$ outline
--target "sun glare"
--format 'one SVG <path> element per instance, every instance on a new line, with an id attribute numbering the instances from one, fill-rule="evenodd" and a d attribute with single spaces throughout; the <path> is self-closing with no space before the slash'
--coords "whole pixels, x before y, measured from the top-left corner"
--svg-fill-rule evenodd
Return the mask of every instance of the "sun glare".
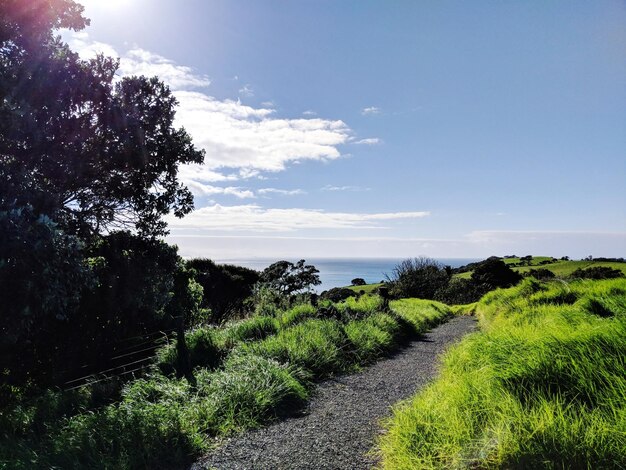
<path id="1" fill-rule="evenodd" d="M 97 8 L 103 10 L 118 9 L 130 3 L 133 0 L 77 0 L 77 2 L 82 4 L 87 9 Z"/>

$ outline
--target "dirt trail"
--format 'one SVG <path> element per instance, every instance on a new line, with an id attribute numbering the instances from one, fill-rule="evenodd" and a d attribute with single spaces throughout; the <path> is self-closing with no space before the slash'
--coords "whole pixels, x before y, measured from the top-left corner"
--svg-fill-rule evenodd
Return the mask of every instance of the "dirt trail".
<path id="1" fill-rule="evenodd" d="M 208 455 L 192 466 L 192 470 L 209 469 L 351 469 L 369 469 L 375 464 L 375 460 L 369 453 L 374 445 L 377 434 L 381 432 L 380 419 L 390 414 L 390 406 L 399 401 L 412 395 L 436 376 L 438 363 L 437 358 L 448 346 L 476 328 L 476 321 L 471 317 L 457 317 L 434 329 L 409 345 L 393 357 L 382 360 L 356 374 L 343 376 L 322 383 L 316 388 L 314 396 L 302 415 L 230 439 L 214 453 Z"/>

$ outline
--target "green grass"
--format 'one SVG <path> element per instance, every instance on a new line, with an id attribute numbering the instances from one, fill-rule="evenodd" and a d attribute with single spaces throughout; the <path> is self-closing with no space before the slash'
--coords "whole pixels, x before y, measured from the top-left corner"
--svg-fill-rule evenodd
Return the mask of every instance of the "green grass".
<path id="1" fill-rule="evenodd" d="M 392 301 L 392 312 L 383 312 L 380 297 L 362 296 L 319 310 L 309 305 L 297 306 L 285 311 L 273 311 L 273 315 L 259 315 L 219 328 L 199 328 L 187 333 L 186 340 L 194 369 L 194 382 L 176 377 L 177 351 L 175 341 L 158 351 L 153 370 L 145 377 L 126 384 L 115 402 L 97 406 L 88 387 L 71 392 L 49 391 L 34 397 L 16 397 L 13 404 L 0 408 L 0 468 L 24 469 L 37 468 L 183 468 L 210 448 L 215 438 L 266 424 L 300 407 L 307 399 L 313 382 L 332 375 L 357 369 L 400 347 L 407 337 L 422 332 L 451 313 L 440 303 L 418 300 Z"/>
<path id="2" fill-rule="evenodd" d="M 382 283 L 375 283 L 373 284 L 368 284 L 360 286 L 346 286 L 346 289 L 347 288 L 354 291 L 358 293 L 362 291 L 366 294 L 370 294 L 375 293 L 373 292 L 384 284 Z"/>
<path id="3" fill-rule="evenodd" d="M 626 274 L 626 263 L 614 262 L 608 262 L 588 260 L 559 260 L 553 263 L 542 265 L 540 261 L 551 260 L 551 257 L 533 257 L 530 266 L 517 266 L 510 268 L 520 273 L 524 273 L 530 271 L 531 269 L 544 268 L 551 271 L 559 278 L 566 278 L 572 274 L 576 269 L 583 269 L 591 267 L 608 267 L 619 270 Z M 512 264 L 519 263 L 519 258 L 508 258 L 502 260 L 507 264 Z M 472 272 L 467 272 L 456 274 L 455 277 L 470 279 Z"/>
<path id="4" fill-rule="evenodd" d="M 383 468 L 403 469 L 416 468 L 621 468 L 626 466 L 626 302 L 626 280 L 539 283 L 531 278 L 516 287 L 487 294 L 476 307 L 483 331 L 470 336 L 446 354 L 440 378 L 417 396 L 397 407 L 392 418 L 387 424 L 388 432 L 380 441 Z"/>

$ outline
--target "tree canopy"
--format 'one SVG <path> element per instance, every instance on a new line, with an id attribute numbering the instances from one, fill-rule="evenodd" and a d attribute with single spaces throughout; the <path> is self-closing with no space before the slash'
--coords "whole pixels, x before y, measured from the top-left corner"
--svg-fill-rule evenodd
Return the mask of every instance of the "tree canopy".
<path id="1" fill-rule="evenodd" d="M 277 291 L 281 294 L 289 295 L 304 291 L 316 285 L 320 285 L 321 281 L 318 274 L 319 270 L 312 265 L 305 265 L 305 260 L 299 260 L 296 264 L 283 260 L 272 264 L 262 272 L 260 282 Z"/>
<path id="2" fill-rule="evenodd" d="M 84 61 L 53 33 L 56 28 L 82 29 L 89 22 L 82 15 L 82 7 L 71 0 L 1 0 L 0 49 L 0 179 L 4 182 L 0 189 L 0 210 L 29 205 L 36 214 L 47 214 L 67 232 L 85 236 L 115 229 L 136 229 L 141 235 L 156 236 L 165 233 L 166 226 L 161 217 L 171 211 L 181 217 L 193 209 L 193 195 L 177 178 L 178 165 L 186 163 L 202 163 L 204 154 L 194 146 L 187 132 L 174 126 L 176 100 L 167 86 L 154 77 L 117 77 L 118 61 L 102 56 Z"/>

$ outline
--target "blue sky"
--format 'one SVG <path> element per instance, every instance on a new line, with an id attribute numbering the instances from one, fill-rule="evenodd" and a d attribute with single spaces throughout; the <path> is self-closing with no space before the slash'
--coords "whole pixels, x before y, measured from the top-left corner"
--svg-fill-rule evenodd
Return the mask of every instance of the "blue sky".
<path id="1" fill-rule="evenodd" d="M 442 1 L 84 0 L 91 27 L 78 34 L 64 33 L 66 40 L 86 57 L 98 50 L 121 58 L 120 74 L 157 74 L 171 86 L 180 102 L 178 121 L 207 152 L 205 166 L 183 168 L 180 175 L 196 195 L 196 212 L 182 220 L 171 219 L 171 237 L 184 256 L 207 256 L 217 259 L 259 257 L 475 257 L 511 254 L 626 256 L 626 4 L 621 1 L 472 1 Z"/>

